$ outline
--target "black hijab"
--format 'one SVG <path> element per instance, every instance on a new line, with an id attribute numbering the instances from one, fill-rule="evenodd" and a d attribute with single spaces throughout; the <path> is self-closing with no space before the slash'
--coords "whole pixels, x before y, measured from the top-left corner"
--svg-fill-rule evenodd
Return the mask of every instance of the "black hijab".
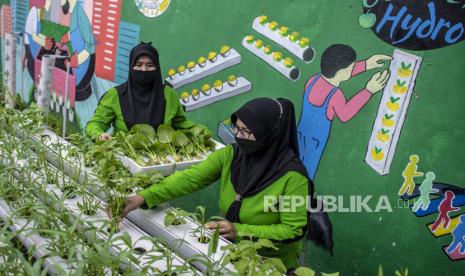
<path id="1" fill-rule="evenodd" d="M 156 128 L 161 124 L 163 124 L 166 106 L 164 94 L 164 83 L 162 78 L 158 51 L 149 43 L 142 42 L 133 48 L 130 53 L 129 72 L 129 76 L 127 81 L 117 87 L 122 114 L 128 130 L 135 124 L 148 124 Z M 138 58 L 143 55 L 145 55 L 151 58 L 156 68 L 154 71 L 142 71 L 134 70 L 133 68 Z"/>
<path id="2" fill-rule="evenodd" d="M 230 118 L 234 124 L 238 118 L 252 131 L 257 141 L 263 143 L 264 147 L 261 151 L 251 154 L 244 154 L 237 144 L 233 144 L 234 153 L 231 171 L 231 179 L 236 195 L 235 201 L 231 205 L 228 210 L 226 215 L 226 219 L 232 222 L 240 222 L 239 215 L 241 204 L 243 198 L 252 196 L 260 192 L 269 186 L 275 181 L 290 171 L 296 171 L 307 177 L 306 169 L 298 157 L 298 148 L 295 115 L 293 103 L 288 100 L 280 98 L 276 100 L 269 98 L 257 98 L 247 103 L 233 114 Z"/>
<path id="3" fill-rule="evenodd" d="M 268 98 L 258 98 L 247 103 L 233 114 L 230 118 L 234 124 L 238 117 L 253 133 L 257 140 L 263 143 L 265 147 L 262 151 L 247 155 L 242 152 L 237 144 L 233 144 L 234 154 L 232 165 L 231 179 L 236 195 L 236 199 L 229 208 L 226 215 L 226 219 L 232 222 L 240 222 L 239 214 L 243 198 L 255 195 L 269 186 L 276 180 L 290 171 L 295 171 L 308 178 L 308 190 L 312 211 L 307 211 L 307 224 L 304 228 L 301 235 L 290 239 L 278 241 L 285 243 L 290 243 L 305 238 L 311 240 L 317 245 L 324 247 L 333 255 L 332 225 L 328 215 L 324 210 L 315 210 L 320 205 L 314 195 L 314 186 L 307 173 L 306 169 L 298 157 L 299 155 L 294 106 L 289 100 L 281 98 L 275 100 Z"/>

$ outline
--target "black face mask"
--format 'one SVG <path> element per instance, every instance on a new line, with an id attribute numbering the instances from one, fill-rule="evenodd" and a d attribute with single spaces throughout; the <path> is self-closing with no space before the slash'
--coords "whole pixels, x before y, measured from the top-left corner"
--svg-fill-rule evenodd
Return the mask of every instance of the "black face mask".
<path id="1" fill-rule="evenodd" d="M 68 0 L 66 2 L 62 7 L 63 14 L 66 15 L 68 14 L 70 8 L 70 4 Z"/>
<path id="2" fill-rule="evenodd" d="M 245 154 L 252 154 L 260 151 L 264 148 L 264 144 L 260 141 L 255 141 L 247 139 L 240 138 L 236 137 L 235 139 L 241 151 Z"/>
<path id="3" fill-rule="evenodd" d="M 149 71 L 133 70 L 133 74 L 134 80 L 138 85 L 143 86 L 152 86 L 155 80 L 155 76 L 154 71 Z"/>

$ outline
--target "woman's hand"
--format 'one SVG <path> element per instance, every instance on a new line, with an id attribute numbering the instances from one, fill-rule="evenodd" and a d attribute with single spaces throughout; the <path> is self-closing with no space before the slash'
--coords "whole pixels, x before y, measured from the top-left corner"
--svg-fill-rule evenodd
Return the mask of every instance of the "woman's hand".
<path id="1" fill-rule="evenodd" d="M 106 141 L 111 139 L 111 135 L 110 135 L 107 133 L 103 133 L 99 136 L 98 140 L 99 138 L 99 141 Z"/>
<path id="2" fill-rule="evenodd" d="M 143 197 L 139 195 L 134 195 L 136 196 L 130 196 L 125 199 L 125 204 L 122 211 L 121 216 L 121 218 L 125 218 L 130 212 L 140 207 L 145 201 Z"/>
<path id="3" fill-rule="evenodd" d="M 210 222 L 206 224 L 207 229 L 215 230 L 218 226 L 219 232 L 221 236 L 229 240 L 234 241 L 236 240 L 237 236 L 236 228 L 234 224 L 228 221 L 223 220 L 225 221 Z"/>

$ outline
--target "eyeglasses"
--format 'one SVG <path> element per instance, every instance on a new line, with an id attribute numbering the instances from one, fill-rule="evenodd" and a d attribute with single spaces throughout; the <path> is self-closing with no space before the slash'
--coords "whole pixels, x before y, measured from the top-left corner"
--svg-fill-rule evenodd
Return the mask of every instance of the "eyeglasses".
<path id="1" fill-rule="evenodd" d="M 238 125 L 233 125 L 233 133 L 235 137 L 237 137 L 239 133 L 241 137 L 245 139 L 249 139 L 253 132 L 247 128 L 241 128 L 236 126 Z"/>

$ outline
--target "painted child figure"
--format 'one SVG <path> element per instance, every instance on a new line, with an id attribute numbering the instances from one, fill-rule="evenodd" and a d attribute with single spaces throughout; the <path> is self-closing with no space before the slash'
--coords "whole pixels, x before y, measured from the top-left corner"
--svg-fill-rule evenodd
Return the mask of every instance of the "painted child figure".
<path id="1" fill-rule="evenodd" d="M 431 229 L 434 232 L 441 223 L 443 223 L 443 229 L 447 229 L 449 225 L 450 219 L 449 213 L 451 212 L 458 211 L 461 209 L 457 207 L 453 207 L 453 199 L 455 198 L 455 194 L 451 191 L 447 191 L 445 194 L 445 198 L 440 203 L 438 208 L 439 214 Z"/>
<path id="2" fill-rule="evenodd" d="M 460 254 L 465 254 L 465 215 L 461 215 L 460 218 L 460 222 L 452 232 L 453 237 L 453 241 L 452 242 L 447 249 L 447 253 L 450 254 L 454 252 L 459 244 L 460 246 L 460 251 L 459 249 Z"/>
<path id="3" fill-rule="evenodd" d="M 402 173 L 402 175 L 404 179 L 404 181 L 398 193 L 399 196 L 405 195 L 406 191 L 409 196 L 413 193 L 415 186 L 414 177 L 418 177 L 423 176 L 423 173 L 417 171 L 417 165 L 420 159 L 418 155 L 411 155 L 410 157 L 410 161 L 407 165 Z"/>
<path id="4" fill-rule="evenodd" d="M 431 188 L 433 187 L 433 181 L 436 177 L 434 173 L 432 172 L 427 172 L 426 174 L 426 178 L 422 183 L 419 188 L 420 192 L 420 196 L 419 200 L 416 201 L 412 209 L 413 212 L 416 212 L 421 207 L 422 210 L 426 210 L 428 207 L 430 203 L 430 199 L 429 197 L 430 193 L 434 193 L 440 191 L 436 189 Z"/>
<path id="5" fill-rule="evenodd" d="M 335 117 L 339 118 L 342 122 L 346 122 L 353 118 L 368 102 L 372 97 L 372 95 L 382 90 L 385 86 L 389 78 L 389 72 L 387 69 L 382 72 L 378 72 L 373 75 L 364 88 L 347 101 L 340 87 L 342 83 L 367 70 L 380 68 L 384 66 L 384 62 L 391 60 L 392 57 L 385 55 L 374 55 L 367 59 L 362 61 L 356 62 L 356 53 L 354 49 L 348 45 L 338 44 L 334 44 L 327 48 L 323 53 L 321 59 L 321 73 L 316 74 L 311 77 L 306 84 L 302 102 L 302 111 L 298 126 L 298 138 L 300 158 L 304 164 L 311 180 L 314 180 L 318 167 L 330 134 L 332 122 Z"/>

